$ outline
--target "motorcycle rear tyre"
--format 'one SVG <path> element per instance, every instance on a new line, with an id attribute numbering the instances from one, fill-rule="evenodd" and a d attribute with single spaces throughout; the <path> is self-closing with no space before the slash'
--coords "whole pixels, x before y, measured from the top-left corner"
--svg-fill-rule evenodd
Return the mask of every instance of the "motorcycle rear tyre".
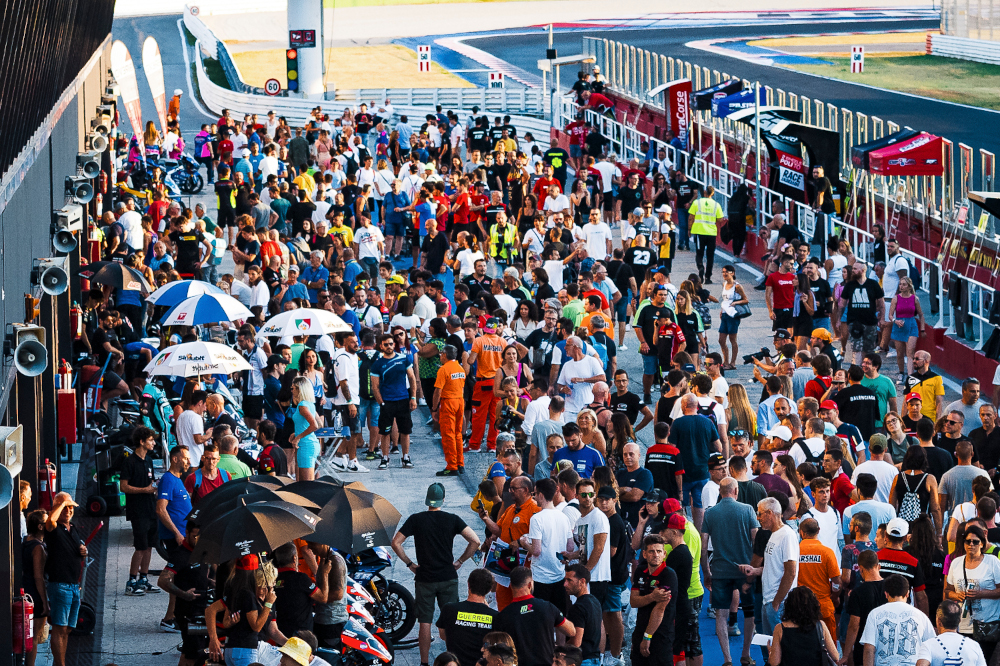
<path id="1" fill-rule="evenodd" d="M 402 585 L 395 581 L 388 581 L 384 603 L 389 617 L 385 618 L 391 622 L 382 625 L 392 643 L 397 643 L 405 639 L 412 630 L 416 623 L 415 600 L 412 594 Z M 384 619 L 378 616 L 377 620 Z"/>

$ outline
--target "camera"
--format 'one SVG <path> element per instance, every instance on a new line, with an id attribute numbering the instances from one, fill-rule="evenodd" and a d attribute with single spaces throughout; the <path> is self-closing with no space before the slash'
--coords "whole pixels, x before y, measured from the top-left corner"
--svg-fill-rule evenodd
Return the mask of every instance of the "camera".
<path id="1" fill-rule="evenodd" d="M 743 356 L 743 365 L 753 364 L 753 360 L 763 361 L 770 357 L 770 352 L 766 347 L 762 347 L 760 351 L 750 354 Z"/>
<path id="2" fill-rule="evenodd" d="M 521 419 L 515 414 L 515 410 L 511 407 L 507 405 L 502 405 L 495 423 L 497 430 L 503 432 L 509 432 L 513 433 L 521 425 Z"/>

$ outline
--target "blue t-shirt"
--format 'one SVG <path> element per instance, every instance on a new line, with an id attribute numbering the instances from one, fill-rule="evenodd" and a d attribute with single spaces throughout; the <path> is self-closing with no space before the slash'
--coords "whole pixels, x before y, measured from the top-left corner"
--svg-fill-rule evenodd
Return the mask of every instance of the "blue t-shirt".
<path id="1" fill-rule="evenodd" d="M 407 387 L 407 371 L 411 364 L 406 355 L 397 353 L 393 357 L 386 359 L 384 355 L 375 360 L 371 367 L 371 375 L 379 377 L 379 390 L 383 401 L 396 401 L 408 399 L 409 395 Z"/>
<path id="2" fill-rule="evenodd" d="M 355 312 L 351 308 L 347 308 L 343 314 L 339 316 L 344 322 L 353 328 L 355 335 L 360 336 L 361 324 Z"/>
<path id="3" fill-rule="evenodd" d="M 134 290 L 118 289 L 116 292 L 115 301 L 117 305 L 128 305 L 143 306 L 144 303 L 141 292 Z"/>
<path id="4" fill-rule="evenodd" d="M 556 451 L 553 457 L 553 468 L 558 461 L 565 459 L 572 462 L 575 470 L 581 478 L 591 478 L 594 468 L 605 465 L 605 460 L 599 451 L 589 446 L 585 446 L 576 452 L 572 450 L 567 445 Z"/>
<path id="5" fill-rule="evenodd" d="M 501 462 L 497 459 L 492 465 L 488 471 L 486 477 L 491 480 L 498 477 L 507 478 L 506 472 Z"/>
<path id="6" fill-rule="evenodd" d="M 654 480 L 651 472 L 643 467 L 638 467 L 633 473 L 624 468 L 619 471 L 616 476 L 619 487 L 628 487 L 642 490 L 646 493 L 654 488 Z M 635 502 L 621 501 L 621 513 L 624 519 L 635 527 L 638 523 L 639 517 L 638 513 L 644 504 L 642 498 Z"/>
<path id="7" fill-rule="evenodd" d="M 192 509 L 191 500 L 182 480 L 173 474 L 168 472 L 161 477 L 158 488 L 157 500 L 167 500 L 167 512 L 174 525 L 183 535 L 186 531 L 186 518 Z M 160 539 L 174 539 L 174 533 L 160 522 L 158 527 Z"/>
<path id="8" fill-rule="evenodd" d="M 426 236 L 428 233 L 426 227 L 426 221 L 435 217 L 433 211 L 433 207 L 428 203 L 423 203 L 415 206 L 414 210 L 419 214 L 419 236 Z"/>
<path id="9" fill-rule="evenodd" d="M 309 292 L 303 283 L 298 282 L 290 286 L 289 286 L 282 298 L 281 303 L 282 305 L 287 302 L 295 298 L 305 299 L 309 300 Z"/>
<path id="10" fill-rule="evenodd" d="M 679 450 L 684 466 L 685 473 L 684 477 L 685 483 L 689 481 L 698 481 L 709 478 L 707 465 L 710 452 L 709 448 L 712 442 L 719 439 L 716 426 L 708 417 L 697 414 L 683 416 L 675 420 L 671 426 L 668 442 L 675 445 Z"/>
<path id="11" fill-rule="evenodd" d="M 254 171 L 253 167 L 248 158 L 242 158 L 234 164 L 233 171 L 236 173 L 240 173 L 244 174 L 244 182 L 250 182 Z"/>
<path id="12" fill-rule="evenodd" d="M 323 266 L 314 269 L 310 264 L 303 271 L 300 282 L 307 285 L 311 282 L 322 281 L 325 283 L 329 280 L 329 271 Z M 319 289 L 308 289 L 310 303 L 314 304 L 318 303 L 318 295 Z"/>
<path id="13" fill-rule="evenodd" d="M 356 279 L 359 274 L 365 271 L 364 267 L 361 266 L 359 262 L 355 260 L 352 260 L 344 266 L 343 280 L 353 288 L 357 287 Z"/>

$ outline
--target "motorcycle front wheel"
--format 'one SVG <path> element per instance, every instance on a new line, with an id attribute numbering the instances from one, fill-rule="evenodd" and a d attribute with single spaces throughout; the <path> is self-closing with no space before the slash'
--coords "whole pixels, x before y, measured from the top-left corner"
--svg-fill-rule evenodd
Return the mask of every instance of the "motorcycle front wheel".
<path id="1" fill-rule="evenodd" d="M 393 644 L 398 643 L 406 638 L 415 625 L 416 621 L 414 597 L 405 587 L 396 581 L 381 580 L 375 579 L 375 584 L 381 598 L 377 608 L 376 621 L 384 630 Z"/>
<path id="2" fill-rule="evenodd" d="M 178 184 L 180 188 L 185 194 L 195 195 L 200 193 L 204 187 L 204 180 L 200 173 L 195 172 L 193 173 L 189 173 L 185 180 Z"/>

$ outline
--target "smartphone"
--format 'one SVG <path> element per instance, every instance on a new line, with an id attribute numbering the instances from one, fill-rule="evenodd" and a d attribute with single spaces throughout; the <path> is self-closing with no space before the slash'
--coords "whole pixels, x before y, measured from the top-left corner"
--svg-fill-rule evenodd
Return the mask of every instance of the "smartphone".
<path id="1" fill-rule="evenodd" d="M 478 505 L 479 509 L 483 512 L 487 512 L 484 504 L 482 500 L 478 500 Z"/>

